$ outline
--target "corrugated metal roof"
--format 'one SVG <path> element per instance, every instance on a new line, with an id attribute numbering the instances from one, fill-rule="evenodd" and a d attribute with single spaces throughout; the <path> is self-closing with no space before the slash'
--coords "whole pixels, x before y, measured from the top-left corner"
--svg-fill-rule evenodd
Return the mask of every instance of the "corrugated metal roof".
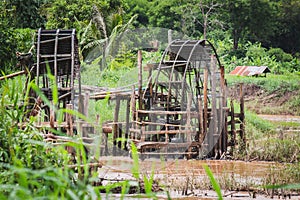
<path id="1" fill-rule="evenodd" d="M 259 75 L 263 73 L 268 73 L 272 72 L 270 70 L 267 66 L 238 66 L 231 72 L 230 73 L 230 74 L 235 75 L 246 76 L 250 76 Z"/>

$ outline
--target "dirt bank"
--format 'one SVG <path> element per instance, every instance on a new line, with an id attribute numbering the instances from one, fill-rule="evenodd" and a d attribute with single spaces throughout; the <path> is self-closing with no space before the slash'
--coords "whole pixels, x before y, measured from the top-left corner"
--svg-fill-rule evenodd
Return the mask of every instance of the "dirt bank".
<path id="1" fill-rule="evenodd" d="M 295 98 L 300 97 L 300 91 L 296 90 L 297 91 L 286 91 L 282 92 L 282 90 L 276 90 L 272 92 L 268 92 L 261 87 L 257 85 L 253 84 L 248 84 L 244 83 L 243 88 L 245 104 L 246 108 L 253 111 L 258 114 L 266 114 L 289 115 L 300 115 L 300 108 L 297 106 L 293 106 L 293 103 L 291 103 Z M 239 98 L 239 89 L 237 85 L 228 88 L 228 97 L 238 100 Z"/>

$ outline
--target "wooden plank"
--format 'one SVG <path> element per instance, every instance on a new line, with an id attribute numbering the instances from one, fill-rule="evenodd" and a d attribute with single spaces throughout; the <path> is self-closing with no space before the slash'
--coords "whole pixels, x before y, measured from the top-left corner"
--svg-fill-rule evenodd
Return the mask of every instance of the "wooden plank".
<path id="1" fill-rule="evenodd" d="M 189 113 L 186 111 L 170 111 L 154 110 L 137 110 L 137 113 L 146 114 L 161 115 L 186 115 Z M 198 112 L 190 112 L 189 114 L 192 116 L 198 116 Z"/>
<path id="2" fill-rule="evenodd" d="M 187 130 L 183 129 L 181 130 L 159 130 L 149 131 L 143 130 L 142 133 L 143 135 L 147 135 L 150 134 L 148 135 L 163 134 L 178 134 L 182 133 L 186 134 L 195 132 L 192 130 Z M 130 129 L 130 132 L 139 133 L 141 133 L 141 130 L 139 129 Z M 143 125 L 142 127 L 144 127 Z"/>

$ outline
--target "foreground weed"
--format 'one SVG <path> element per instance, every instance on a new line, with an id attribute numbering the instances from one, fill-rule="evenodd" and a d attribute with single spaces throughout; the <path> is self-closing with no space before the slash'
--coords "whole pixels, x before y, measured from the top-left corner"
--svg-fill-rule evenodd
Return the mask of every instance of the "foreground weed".
<path id="1" fill-rule="evenodd" d="M 223 200 L 223 199 L 220 186 L 214 177 L 212 172 L 210 168 L 205 164 L 203 166 L 208 177 L 209 177 L 211 184 L 213 188 L 216 192 L 218 196 L 218 198 L 219 200 Z"/>

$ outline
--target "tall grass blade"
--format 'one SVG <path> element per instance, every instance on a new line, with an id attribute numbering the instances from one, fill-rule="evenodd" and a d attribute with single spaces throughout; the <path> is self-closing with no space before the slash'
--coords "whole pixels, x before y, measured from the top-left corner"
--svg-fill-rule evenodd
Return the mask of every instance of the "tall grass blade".
<path id="1" fill-rule="evenodd" d="M 205 171 L 209 178 L 213 188 L 216 192 L 218 196 L 218 198 L 219 200 L 223 200 L 222 193 L 221 194 L 221 189 L 218 183 L 215 179 L 211 170 L 205 163 L 203 166 L 205 170 Z"/>

